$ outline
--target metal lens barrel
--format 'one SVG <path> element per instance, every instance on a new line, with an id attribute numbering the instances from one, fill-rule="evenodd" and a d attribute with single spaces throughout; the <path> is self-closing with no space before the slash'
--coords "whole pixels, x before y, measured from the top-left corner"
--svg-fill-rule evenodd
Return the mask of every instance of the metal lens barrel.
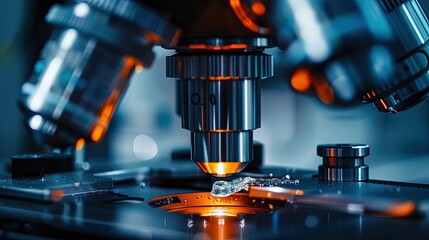
<path id="1" fill-rule="evenodd" d="M 373 103 L 378 111 L 384 112 L 395 113 L 403 111 L 419 103 L 428 97 L 429 93 L 429 22 L 425 14 L 417 0 L 405 0 L 401 1 L 383 0 L 378 1 L 382 7 L 396 34 L 396 44 L 393 48 L 393 52 L 396 58 L 395 71 L 390 80 L 363 95 L 363 102 Z"/>
<path id="2" fill-rule="evenodd" d="M 253 135 L 252 131 L 260 127 L 260 80 L 272 76 L 272 60 L 271 56 L 258 52 L 247 53 L 243 52 L 186 52 L 167 57 L 167 76 L 181 79 L 179 86 L 182 121 L 182 127 L 191 131 L 191 157 L 204 172 L 217 176 L 226 176 L 241 171 L 253 158 Z"/>
<path id="3" fill-rule="evenodd" d="M 154 9 L 133 1 L 101 0 L 83 0 L 64 5 L 53 5 L 46 17 L 46 21 L 54 26 L 54 31 L 44 47 L 28 81 L 21 88 L 20 106 L 26 117 L 26 123 L 40 143 L 55 147 L 63 148 L 73 146 L 77 140 L 82 138 L 89 141 L 100 141 L 107 129 L 111 118 L 116 108 L 127 88 L 129 79 L 136 67 L 150 66 L 154 58 L 152 48 L 154 44 L 162 44 L 169 46 L 175 42 L 179 30 L 166 19 L 157 13 Z"/>

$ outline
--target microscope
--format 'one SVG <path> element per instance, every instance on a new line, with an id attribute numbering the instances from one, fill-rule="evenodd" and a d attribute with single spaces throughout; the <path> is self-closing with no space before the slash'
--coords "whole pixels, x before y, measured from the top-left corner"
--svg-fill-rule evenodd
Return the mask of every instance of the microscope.
<path id="1" fill-rule="evenodd" d="M 204 172 L 220 177 L 240 172 L 253 158 L 253 130 L 261 127 L 261 99 L 260 89 L 265 79 L 274 76 L 273 57 L 265 53 L 264 49 L 277 47 L 289 54 L 286 59 L 276 59 L 276 61 L 287 61 L 291 86 L 298 92 L 316 95 L 324 104 L 349 105 L 358 101 L 374 104 L 378 111 L 393 113 L 401 112 L 424 100 L 429 92 L 427 41 L 429 37 L 428 20 L 417 1 L 309 1 L 270 1 L 248 0 L 212 1 L 141 1 L 85 0 L 52 6 L 45 20 L 55 28 L 44 47 L 29 79 L 22 86 L 19 104 L 25 116 L 26 124 L 38 142 L 53 149 L 64 149 L 82 146 L 86 142 L 97 142 L 101 140 L 120 101 L 126 91 L 132 72 L 149 68 L 155 57 L 152 48 L 156 45 L 175 50 L 177 54 L 167 57 L 166 76 L 177 80 L 179 113 L 182 119 L 182 127 L 190 131 L 191 158 Z"/>
<path id="2" fill-rule="evenodd" d="M 114 0 L 69 0 L 52 6 L 45 19 L 53 28 L 27 81 L 21 87 L 19 106 L 35 141 L 49 150 L 47 165 L 55 164 L 61 154 L 73 152 L 74 173 L 67 175 L 55 174 L 45 180 L 39 193 L 34 188 L 40 180 L 18 178 L 2 183 L 4 195 L 72 206 L 61 212 L 54 206 L 41 210 L 49 219 L 42 223 L 52 226 L 58 216 L 60 229 L 98 236 L 84 227 L 92 225 L 112 237 L 139 237 L 170 238 L 180 233 L 180 238 L 205 232 L 222 239 L 244 237 L 262 238 L 299 237 L 310 228 L 315 228 L 314 234 L 331 234 L 332 228 L 345 236 L 358 225 L 360 238 L 381 236 L 376 230 L 364 234 L 362 226 L 370 222 L 382 227 L 392 223 L 399 229 L 415 230 L 415 222 L 381 220 L 376 217 L 403 218 L 427 215 L 429 187 L 423 184 L 401 183 L 370 179 L 368 167 L 363 159 L 370 154 L 367 144 L 322 144 L 317 147 L 317 154 L 323 161 L 317 172 L 284 168 L 247 172 L 246 168 L 255 159 L 253 131 L 261 127 L 261 85 L 280 72 L 274 72 L 274 61 L 281 62 L 283 79 L 295 92 L 312 96 L 333 107 L 352 107 L 358 104 L 372 104 L 378 112 L 396 114 L 416 105 L 429 97 L 429 22 L 418 0 L 206 0 L 163 1 L 149 0 L 134 1 Z M 156 177 L 149 183 L 142 181 L 152 173 L 150 168 L 137 168 L 140 186 L 121 185 L 125 181 L 116 177 L 122 174 L 121 169 L 97 174 L 87 174 L 77 153 L 87 143 L 97 143 L 104 137 L 114 114 L 128 88 L 131 76 L 150 67 L 156 57 L 153 50 L 156 45 L 176 52 L 166 58 L 166 76 L 176 83 L 177 113 L 181 116 L 182 128 L 190 131 L 190 158 L 205 174 L 206 178 L 187 180 L 185 193 L 167 195 L 156 186 Z M 189 187 L 206 190 L 207 178 L 210 186 L 213 179 L 220 180 L 216 186 L 224 187 L 239 186 L 231 197 L 219 198 L 206 192 L 191 193 Z M 163 215 L 164 219 L 136 217 L 132 211 L 160 215 L 159 208 L 184 215 Z M 117 204 L 114 209 L 104 209 L 109 216 L 100 219 L 92 203 Z M 290 219 L 290 232 L 285 232 L 276 224 Z M 149 206 L 122 207 L 118 204 L 142 204 L 149 195 Z M 269 49 L 282 52 L 280 59 L 267 53 Z M 181 179 L 169 179 L 169 184 L 179 187 Z M 251 229 L 259 224 L 263 225 L 260 235 Z M 169 224 L 187 218 L 186 230 L 179 223 Z M 414 232 L 423 236 L 429 228 L 421 228 Z M 343 220 L 351 225 L 342 230 L 333 226 L 342 226 Z M 228 225 L 234 227 L 233 234 L 223 227 Z M 226 181 L 239 175 L 239 180 Z M 305 218 L 304 227 L 298 223 Z M 304 206 L 317 206 L 308 210 Z M 167 175 L 159 170 L 160 177 Z"/>

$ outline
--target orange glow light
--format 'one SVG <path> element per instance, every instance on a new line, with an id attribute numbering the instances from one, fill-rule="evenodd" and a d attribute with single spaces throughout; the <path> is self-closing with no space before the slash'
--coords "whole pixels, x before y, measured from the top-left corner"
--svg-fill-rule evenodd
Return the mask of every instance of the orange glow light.
<path id="1" fill-rule="evenodd" d="M 304 69 L 298 69 L 293 75 L 291 78 L 290 82 L 292 87 L 296 90 L 300 92 L 304 92 L 308 91 L 311 86 L 311 76 L 309 71 Z"/>
<path id="2" fill-rule="evenodd" d="M 82 150 L 83 146 L 84 148 L 85 143 L 85 139 L 81 138 L 79 139 L 78 139 L 75 146 L 78 151 Z"/>
<path id="3" fill-rule="evenodd" d="M 388 215 L 394 217 L 401 217 L 408 216 L 416 211 L 416 206 L 414 202 L 410 201 L 402 203 L 398 204 L 397 204 L 393 206 L 388 209 Z"/>
<path id="4" fill-rule="evenodd" d="M 96 124 L 93 128 L 91 132 L 91 140 L 95 142 L 96 142 L 100 141 L 104 134 L 107 128 L 100 124 Z"/>
<path id="5" fill-rule="evenodd" d="M 236 216 L 242 214 L 256 214 L 256 213 L 269 211 L 276 208 L 275 204 L 270 206 L 271 202 L 263 199 L 258 199 L 252 198 L 246 193 L 236 193 L 230 196 L 224 197 L 213 197 L 210 192 L 193 192 L 191 193 L 186 193 L 176 194 L 158 197 L 149 200 L 149 204 L 173 197 L 177 198 L 181 201 L 161 206 L 159 207 L 169 212 L 178 212 L 184 214 L 197 214 L 201 216 L 216 216 L 220 217 L 225 216 Z"/>
<path id="6" fill-rule="evenodd" d="M 388 108 L 386 104 L 383 99 L 380 99 L 380 102 L 385 110 L 389 109 Z"/>
<path id="7" fill-rule="evenodd" d="M 103 124 L 108 125 L 118 102 L 119 100 L 119 91 L 117 90 L 113 90 L 111 94 L 100 111 L 99 114 L 99 121 Z"/>
<path id="8" fill-rule="evenodd" d="M 238 18 L 242 23 L 243 25 L 252 31 L 263 34 L 267 34 L 270 30 L 267 28 L 262 27 L 258 25 L 249 17 L 241 3 L 241 0 L 230 0 L 230 5 Z"/>
<path id="9" fill-rule="evenodd" d="M 249 162 L 196 162 L 197 165 L 206 173 L 212 174 L 213 175 L 217 177 L 225 177 L 227 176 L 241 171 Z"/>
<path id="10" fill-rule="evenodd" d="M 227 133 L 234 132 L 234 130 L 220 129 L 216 130 L 211 131 L 213 132 L 218 133 Z"/>
<path id="11" fill-rule="evenodd" d="M 251 7 L 252 11 L 257 15 L 261 16 L 265 14 L 266 10 L 265 5 L 260 2 L 254 2 Z"/>
<path id="12" fill-rule="evenodd" d="M 62 199 L 64 195 L 64 192 L 61 190 L 54 190 L 50 192 L 50 200 L 54 201 L 58 201 Z"/>
<path id="13" fill-rule="evenodd" d="M 134 69 L 137 64 L 138 66 L 138 62 L 135 58 L 128 56 L 126 57 L 125 58 L 125 62 L 123 67 L 121 71 L 121 77 L 125 79 L 127 79 L 129 78 L 131 74 L 133 69 Z M 141 65 L 140 63 L 139 65 Z"/>
<path id="14" fill-rule="evenodd" d="M 188 47 L 189 49 L 198 50 L 207 50 L 220 51 L 241 49 L 245 49 L 249 47 L 248 46 L 247 44 L 235 43 L 233 44 L 232 44 L 221 46 L 211 46 L 204 44 L 189 44 Z"/>
<path id="15" fill-rule="evenodd" d="M 204 231 L 209 235 L 210 239 L 239 239 L 241 231 L 243 227 L 241 219 L 236 217 L 243 214 L 255 214 L 263 212 L 269 212 L 274 210 L 278 207 L 270 201 L 262 199 L 257 199 L 249 197 L 247 193 L 236 193 L 230 196 L 224 197 L 213 197 L 210 192 L 194 192 L 192 193 L 187 193 L 168 195 L 154 198 L 149 200 L 149 204 L 154 207 L 158 207 L 168 212 L 174 212 L 184 214 L 195 214 L 204 218 Z M 170 204 L 165 204 L 157 205 L 156 202 L 161 202 L 165 203 L 165 199 L 178 199 L 178 201 L 171 202 Z"/>
<path id="16" fill-rule="evenodd" d="M 334 103 L 335 97 L 333 89 L 330 86 L 324 78 L 323 76 L 316 76 L 318 77 L 313 77 L 312 86 L 313 86 L 315 90 L 317 95 L 321 101 L 325 104 L 330 104 Z"/>

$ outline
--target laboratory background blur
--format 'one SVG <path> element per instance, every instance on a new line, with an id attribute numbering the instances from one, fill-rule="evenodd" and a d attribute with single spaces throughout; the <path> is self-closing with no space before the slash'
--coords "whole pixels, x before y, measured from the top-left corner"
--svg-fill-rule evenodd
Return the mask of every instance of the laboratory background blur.
<path id="1" fill-rule="evenodd" d="M 286 72 L 279 67 L 282 62 L 282 54 L 277 48 L 266 51 L 274 56 L 276 65 L 274 78 L 262 80 L 262 127 L 254 132 L 254 139 L 264 144 L 264 160 L 265 164 L 314 169 L 322 162 L 316 154 L 316 145 L 324 143 L 365 143 L 371 145 L 371 155 L 365 160 L 370 167 L 370 178 L 429 183 L 429 115 L 429 100 L 409 110 L 395 115 L 386 114 L 377 112 L 372 105 L 359 104 L 353 107 L 346 108 L 327 106 L 319 102 L 316 98 L 296 93 L 290 87 Z M 155 158 L 161 159 L 170 157 L 172 149 L 189 148 L 189 131 L 182 129 L 180 119 L 175 110 L 175 80 L 165 78 L 165 57 L 174 52 L 156 47 L 156 60 L 151 68 L 143 70 L 133 76 L 128 91 L 118 109 L 106 136 L 100 143 L 87 145 L 87 161 L 119 162 L 144 161 Z M 29 75 L 44 41 L 49 35 L 50 28 L 42 21 L 50 5 L 59 1 L 0 0 L 0 158 L 3 167 L 13 154 L 40 151 L 35 145 L 23 124 L 23 117 L 18 108 L 17 101 L 21 85 Z M 425 11 L 429 13 L 429 1 L 420 1 Z"/>

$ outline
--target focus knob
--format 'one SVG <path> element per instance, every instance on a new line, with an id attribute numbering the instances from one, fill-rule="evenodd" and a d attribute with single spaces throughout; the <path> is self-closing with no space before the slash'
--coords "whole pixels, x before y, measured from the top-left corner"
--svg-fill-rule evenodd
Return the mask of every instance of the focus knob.
<path id="1" fill-rule="evenodd" d="M 346 182 L 361 181 L 367 181 L 369 174 L 369 167 L 364 164 L 364 157 L 369 156 L 369 145 L 363 144 L 323 144 L 317 146 L 317 155 L 323 157 L 323 165 L 319 165 L 319 180 L 326 181 L 342 181 Z"/>

